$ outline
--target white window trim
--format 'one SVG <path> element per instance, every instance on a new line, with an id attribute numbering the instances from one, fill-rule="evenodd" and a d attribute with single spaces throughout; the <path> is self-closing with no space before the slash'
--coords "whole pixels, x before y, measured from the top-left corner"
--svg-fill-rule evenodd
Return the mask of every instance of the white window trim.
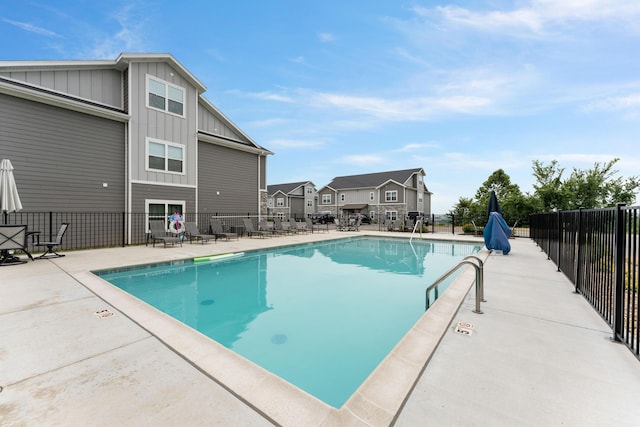
<path id="1" fill-rule="evenodd" d="M 345 202 L 346 196 L 344 193 L 341 193 L 340 196 L 340 200 L 341 202 Z"/>
<path id="2" fill-rule="evenodd" d="M 398 200 L 398 191 L 396 190 L 388 190 L 390 191 L 385 191 L 385 202 L 397 202 Z M 392 195 L 395 194 L 395 198 L 392 199 L 391 200 L 390 195 Z"/>
<path id="3" fill-rule="evenodd" d="M 373 191 L 372 190 L 369 194 L 369 199 L 370 201 L 374 201 L 375 199 L 375 195 Z"/>
<path id="4" fill-rule="evenodd" d="M 149 211 L 149 204 L 165 204 L 165 212 L 167 212 L 167 215 L 171 215 L 168 212 L 168 205 L 180 205 L 182 208 L 182 215 L 184 216 L 186 213 L 186 201 L 182 200 L 173 200 L 151 199 L 145 199 L 145 217 L 148 230 L 150 212 Z M 168 216 L 164 219 L 168 220 Z"/>
<path id="5" fill-rule="evenodd" d="M 285 207 L 285 201 L 283 197 L 280 197 L 276 198 L 276 207 Z"/>
<path id="6" fill-rule="evenodd" d="M 322 197 L 322 205 L 331 204 L 331 194 L 323 194 Z"/>
<path id="7" fill-rule="evenodd" d="M 151 138 L 147 137 L 145 140 L 145 170 L 149 172 L 164 173 L 176 175 L 186 175 L 186 145 L 161 140 L 156 138 Z M 149 143 L 151 142 L 165 145 L 165 170 L 163 171 L 158 169 L 150 168 L 149 163 Z M 183 166 L 182 168 L 182 172 L 178 172 L 172 171 L 167 170 L 167 161 L 168 157 L 166 146 L 172 146 L 177 147 L 182 149 L 183 157 L 182 162 Z"/>
<path id="8" fill-rule="evenodd" d="M 147 108 L 157 111 L 160 111 L 177 117 L 186 118 L 186 108 L 187 104 L 186 89 L 171 83 L 152 75 L 147 74 L 146 76 L 145 99 L 145 103 Z M 149 80 L 154 80 L 165 85 L 165 110 L 154 107 L 149 104 Z M 182 115 L 169 111 L 169 104 L 168 87 L 172 87 L 182 92 L 183 96 L 182 103 L 183 107 L 183 111 Z"/>
<path id="9" fill-rule="evenodd" d="M 389 218 L 390 220 L 394 220 L 394 221 L 398 219 L 398 213 L 396 210 L 393 210 L 389 211 L 385 211 L 385 218 Z M 390 218 L 390 216 L 392 216 L 395 218 Z"/>

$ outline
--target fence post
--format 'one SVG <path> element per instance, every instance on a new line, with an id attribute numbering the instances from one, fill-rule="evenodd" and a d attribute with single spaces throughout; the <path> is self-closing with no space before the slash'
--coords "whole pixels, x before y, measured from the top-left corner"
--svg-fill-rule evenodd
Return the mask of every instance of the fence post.
<path id="1" fill-rule="evenodd" d="M 624 313 L 624 272 L 625 250 L 625 235 L 623 203 L 619 203 L 616 207 L 615 234 L 615 282 L 614 305 L 615 309 L 613 331 L 613 341 L 620 341 L 623 333 Z"/>
<path id="2" fill-rule="evenodd" d="M 126 243 L 126 232 L 127 228 L 126 219 L 126 212 L 122 212 L 122 247 L 124 247 L 126 246 L 125 241 Z"/>
<path id="3" fill-rule="evenodd" d="M 452 234 L 455 234 L 455 215 L 453 214 L 451 215 L 452 219 Z"/>
<path id="4" fill-rule="evenodd" d="M 562 228 L 563 230 L 562 223 L 562 211 L 558 209 L 557 222 L 557 242 L 558 240 L 557 247 L 557 272 L 561 272 L 561 261 L 562 237 Z"/>
<path id="5" fill-rule="evenodd" d="M 583 208 L 580 208 L 578 214 L 577 234 L 576 238 L 577 242 L 576 259 L 576 264 L 574 272 L 575 276 L 574 281 L 575 289 L 575 293 L 579 293 L 581 286 L 582 265 L 583 235 L 584 234 L 582 217 L 583 215 Z"/>

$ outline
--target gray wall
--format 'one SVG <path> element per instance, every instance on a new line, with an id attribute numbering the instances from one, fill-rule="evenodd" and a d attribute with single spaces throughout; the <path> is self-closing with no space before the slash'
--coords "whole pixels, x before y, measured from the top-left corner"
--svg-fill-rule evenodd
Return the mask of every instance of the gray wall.
<path id="1" fill-rule="evenodd" d="M 257 155 L 203 142 L 199 142 L 198 169 L 199 173 L 198 184 L 198 196 L 199 212 L 224 213 L 258 213 L 258 180 Z"/>
<path id="2" fill-rule="evenodd" d="M 125 210 L 125 124 L 22 99 L 0 94 L 0 158 L 9 158 L 15 168 L 14 172 L 24 211 L 93 212 L 121 212 Z M 107 183 L 108 187 L 104 188 L 102 183 Z"/>
<path id="3" fill-rule="evenodd" d="M 36 86 L 88 100 L 120 109 L 123 109 L 122 88 L 122 74 L 119 70 L 109 69 L 76 70 L 55 70 L 15 71 L 1 72 L 0 75 L 14 80 L 21 81 Z"/>

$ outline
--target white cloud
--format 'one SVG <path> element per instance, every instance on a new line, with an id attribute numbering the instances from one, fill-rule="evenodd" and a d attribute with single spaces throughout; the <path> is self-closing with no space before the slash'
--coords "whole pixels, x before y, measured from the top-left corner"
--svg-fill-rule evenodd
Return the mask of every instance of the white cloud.
<path id="1" fill-rule="evenodd" d="M 89 57 L 98 59 L 107 58 L 111 59 L 116 57 L 123 52 L 131 52 L 146 51 L 144 37 L 146 32 L 144 28 L 146 21 L 143 14 L 137 12 L 133 5 L 128 5 L 114 13 L 112 17 L 119 24 L 119 31 L 112 35 L 101 39 L 90 49 Z"/>
<path id="2" fill-rule="evenodd" d="M 570 25 L 583 23 L 606 22 L 617 29 L 620 25 L 624 25 L 637 32 L 636 22 L 640 14 L 640 2 L 632 0 L 533 0 L 523 3 L 519 8 L 511 10 L 496 10 L 484 12 L 479 12 L 456 6 L 443 6 L 432 9 L 421 7 L 417 7 L 412 10 L 419 16 L 428 19 L 442 17 L 444 22 L 475 29 L 483 32 L 502 33 L 507 32 L 514 36 L 542 35 L 552 33 L 557 29 Z"/>
<path id="3" fill-rule="evenodd" d="M 3 21 L 9 24 L 17 27 L 29 32 L 48 37 L 52 37 L 56 38 L 63 37 L 53 31 L 48 30 L 44 28 L 28 23 L 15 21 L 3 18 Z"/>
<path id="4" fill-rule="evenodd" d="M 631 109 L 640 109 L 640 92 L 635 94 L 631 94 L 624 96 L 619 96 L 611 97 L 596 101 L 585 105 L 583 109 L 590 112 L 597 111 L 615 111 Z"/>
<path id="5" fill-rule="evenodd" d="M 326 32 L 322 32 L 317 34 L 318 39 L 323 43 L 332 42 L 336 40 L 336 37 L 331 33 Z"/>
<path id="6" fill-rule="evenodd" d="M 275 139 L 270 141 L 268 145 L 273 147 L 294 148 L 316 148 L 320 147 L 324 145 L 324 143 L 319 141 L 300 140 L 286 139 Z"/>
<path id="7" fill-rule="evenodd" d="M 363 154 L 361 155 L 354 155 L 344 156 L 340 158 L 340 162 L 359 165 L 368 165 L 373 164 L 384 163 L 387 159 L 382 156 L 371 154 Z"/>

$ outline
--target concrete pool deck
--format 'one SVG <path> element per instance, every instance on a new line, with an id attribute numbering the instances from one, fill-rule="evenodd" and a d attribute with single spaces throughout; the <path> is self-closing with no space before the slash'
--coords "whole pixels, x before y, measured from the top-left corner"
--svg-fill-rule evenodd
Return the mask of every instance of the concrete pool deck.
<path id="1" fill-rule="evenodd" d="M 66 257 L 0 268 L 0 424 L 12 426 L 31 425 L 189 425 L 254 426 L 274 424 L 272 416 L 241 398 L 206 373 L 206 363 L 220 366 L 220 360 L 204 360 L 198 337 L 162 320 L 149 321 L 155 315 L 142 308 L 135 321 L 121 313 L 114 305 L 133 303 L 111 294 L 107 302 L 92 291 L 89 270 L 155 262 L 369 233 L 389 237 L 393 232 L 331 233 L 190 245 L 172 248 L 132 247 L 70 252 Z M 484 314 L 474 314 L 474 291 L 462 296 L 460 308 L 447 322 L 438 346 L 393 423 L 403 426 L 438 425 L 485 425 L 498 426 L 527 425 L 638 425 L 640 414 L 636 401 L 640 393 L 640 363 L 625 346 L 610 341 L 611 330 L 582 297 L 573 293 L 573 287 L 530 239 L 512 239 L 512 252 L 509 256 L 490 255 L 486 261 Z M 287 425 L 386 425 L 375 422 L 389 417 L 343 417 L 329 414 L 324 418 L 306 418 L 293 401 L 276 399 L 277 393 L 271 396 L 257 396 L 284 413 L 277 420 L 290 420 Z M 424 236 L 440 240 L 454 239 L 482 242 L 477 238 L 436 234 Z M 463 335 L 453 330 L 459 321 L 473 325 L 472 335 Z M 195 356 L 187 360 L 174 350 L 180 346 Z M 234 379 L 240 384 L 249 379 L 241 376 Z M 267 389 L 272 378 L 263 379 Z"/>

